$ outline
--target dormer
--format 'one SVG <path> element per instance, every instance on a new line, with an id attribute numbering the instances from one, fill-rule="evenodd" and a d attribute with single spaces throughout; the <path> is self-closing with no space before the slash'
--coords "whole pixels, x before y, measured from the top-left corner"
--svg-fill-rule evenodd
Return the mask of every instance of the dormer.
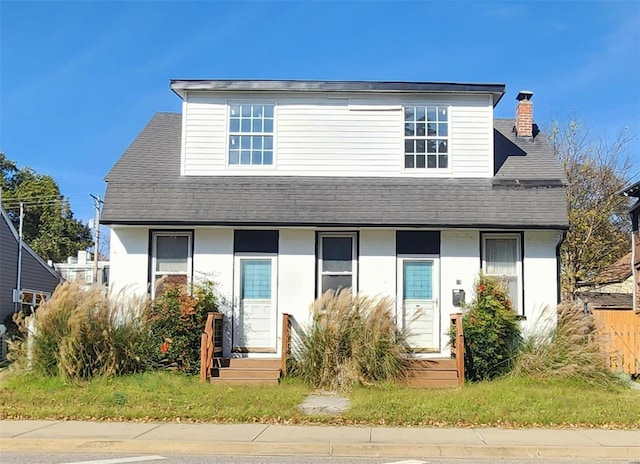
<path id="1" fill-rule="evenodd" d="M 485 84 L 410 82 L 218 80 L 171 80 L 171 89 L 183 100 L 182 117 L 181 176 L 301 176 L 475 178 L 493 177 L 494 172 L 494 140 L 493 109 L 504 94 L 504 84 Z"/>

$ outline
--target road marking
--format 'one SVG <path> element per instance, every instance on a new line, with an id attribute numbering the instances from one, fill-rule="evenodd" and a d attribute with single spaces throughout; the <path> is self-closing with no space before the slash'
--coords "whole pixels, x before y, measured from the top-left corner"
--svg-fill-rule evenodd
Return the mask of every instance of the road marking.
<path id="1" fill-rule="evenodd" d="M 144 456 L 124 458 L 101 460 L 86 461 L 67 463 L 68 464 L 114 464 L 127 463 L 147 461 L 158 460 L 164 460 L 168 458 L 161 456 L 154 455 L 156 456 Z"/>
<path id="2" fill-rule="evenodd" d="M 405 460 L 403 461 L 399 461 L 387 463 L 384 464 L 427 464 L 427 462 L 426 461 L 410 460 Z"/>

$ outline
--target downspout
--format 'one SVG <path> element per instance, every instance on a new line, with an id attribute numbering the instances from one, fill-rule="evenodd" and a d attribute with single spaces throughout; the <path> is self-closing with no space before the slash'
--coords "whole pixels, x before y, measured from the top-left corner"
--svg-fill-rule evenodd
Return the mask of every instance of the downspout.
<path id="1" fill-rule="evenodd" d="M 556 246 L 556 264 L 557 286 L 557 303 L 559 304 L 561 301 L 561 256 L 560 249 L 566 238 L 568 230 L 563 230 L 559 239 Z"/>

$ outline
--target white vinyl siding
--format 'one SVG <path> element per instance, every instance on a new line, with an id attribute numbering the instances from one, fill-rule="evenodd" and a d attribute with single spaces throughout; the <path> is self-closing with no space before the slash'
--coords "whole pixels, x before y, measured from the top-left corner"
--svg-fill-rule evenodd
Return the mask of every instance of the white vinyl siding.
<path id="1" fill-rule="evenodd" d="M 319 94 L 311 94 L 305 97 L 274 93 L 267 97 L 277 105 L 274 132 L 274 165 L 267 169 L 263 166 L 245 166 L 241 169 L 232 169 L 227 164 L 227 100 L 264 101 L 266 94 L 234 94 L 214 95 L 203 92 L 188 92 L 184 109 L 183 174 L 188 175 L 256 175 L 414 177 L 491 177 L 493 173 L 493 108 L 490 96 L 464 95 L 437 95 L 421 98 L 394 95 L 365 98 L 360 95 L 346 95 L 340 98 Z M 404 170 L 404 134 L 403 105 L 420 106 L 445 106 L 449 108 L 449 167 L 445 170 Z"/>

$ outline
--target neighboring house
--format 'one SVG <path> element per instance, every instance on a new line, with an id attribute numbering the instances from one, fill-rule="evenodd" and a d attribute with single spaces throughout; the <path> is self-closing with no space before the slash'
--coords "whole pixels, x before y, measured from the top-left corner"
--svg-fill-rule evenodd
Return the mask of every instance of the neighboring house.
<path id="1" fill-rule="evenodd" d="M 503 280 L 525 327 L 534 324 L 547 306 L 553 316 L 558 297 L 558 247 L 568 226 L 563 172 L 532 117 L 531 91 L 519 93 L 516 119 L 494 119 L 494 108 L 506 91 L 503 84 L 212 80 L 173 80 L 170 87 L 183 101 L 181 114 L 157 113 L 106 175 L 107 189 L 101 222 L 111 228 L 111 286 L 155 294 L 158 280 L 166 276 L 183 283 L 205 275 L 215 280 L 223 297 L 231 334 L 225 345 L 225 356 L 234 351 L 260 357 L 279 356 L 282 314 L 287 312 L 302 326 L 309 321 L 309 304 L 326 290 L 346 288 L 372 295 L 393 296 L 399 325 L 411 324 L 414 351 L 428 357 L 449 356 L 449 313 L 460 312 L 460 299 L 470 301 L 479 270 Z"/>
<path id="2" fill-rule="evenodd" d="M 21 308 L 35 307 L 50 296 L 62 280 L 59 274 L 52 268 L 23 241 L 22 248 L 22 253 L 19 253 L 19 236 L 5 210 L 0 207 L 0 323 L 4 323 L 5 319 Z M 19 292 L 14 291 L 18 288 L 18 271 L 21 267 Z M 21 255 L 21 262 L 19 266 L 19 255 Z"/>
<path id="3" fill-rule="evenodd" d="M 582 303 L 587 304 L 587 310 L 598 309 L 625 309 L 629 310 L 633 309 L 634 282 L 634 272 L 640 271 L 640 243 L 636 243 L 635 253 L 630 252 L 615 262 L 596 277 L 593 282 L 586 282 L 580 283 L 576 296 Z M 631 261 L 635 256 L 635 262 L 632 268 Z"/>
<path id="4" fill-rule="evenodd" d="M 635 202 L 631 207 L 629 212 L 632 224 L 632 255 L 630 259 L 636 264 L 633 268 L 633 281 L 636 285 L 633 285 L 634 297 L 634 311 L 640 311 L 640 268 L 637 264 L 640 259 L 640 181 L 639 181 L 622 190 L 620 193 L 628 197 L 635 198 Z"/>
<path id="5" fill-rule="evenodd" d="M 88 253 L 84 250 L 78 251 L 77 258 L 69 257 L 66 263 L 55 263 L 54 267 L 66 281 L 75 282 L 84 287 L 88 288 L 96 282 L 103 285 L 108 286 L 109 274 L 109 261 L 98 260 L 97 278 L 94 282 L 95 265 L 95 261 L 88 259 Z"/>

